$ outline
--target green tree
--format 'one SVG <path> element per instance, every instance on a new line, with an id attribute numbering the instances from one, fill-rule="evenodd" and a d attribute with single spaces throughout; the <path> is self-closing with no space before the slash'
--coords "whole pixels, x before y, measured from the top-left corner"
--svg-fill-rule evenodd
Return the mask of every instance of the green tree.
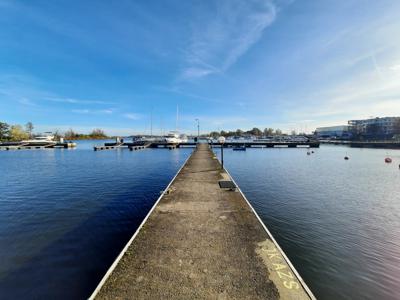
<path id="1" fill-rule="evenodd" d="M 19 141 L 30 138 L 29 137 L 29 135 L 27 132 L 23 130 L 22 126 L 18 125 L 12 125 L 10 131 L 10 139 L 13 141 Z"/>
<path id="2" fill-rule="evenodd" d="M 244 132 L 243 130 L 239 129 L 237 129 L 235 133 L 236 136 L 242 136 Z"/>
<path id="3" fill-rule="evenodd" d="M 25 127 L 26 131 L 29 135 L 30 139 L 32 136 L 33 129 L 34 127 L 32 122 L 27 122 L 29 123 L 26 123 Z"/>
<path id="4" fill-rule="evenodd" d="M 9 135 L 10 127 L 7 123 L 1 122 L 0 123 L 0 140 L 5 140 L 9 138 Z"/>
<path id="5" fill-rule="evenodd" d="M 262 131 L 258 128 L 254 127 L 254 128 L 247 132 L 250 134 L 256 136 L 260 136 L 262 135 Z"/>
<path id="6" fill-rule="evenodd" d="M 228 136 L 228 133 L 226 131 L 222 130 L 221 129 L 220 136 L 224 136 L 224 137 Z"/>
<path id="7" fill-rule="evenodd" d="M 275 135 L 282 135 L 282 131 L 280 129 L 276 129 L 275 131 Z"/>
<path id="8" fill-rule="evenodd" d="M 214 138 L 218 138 L 220 134 L 218 134 L 220 133 L 216 131 L 212 131 L 210 134 L 211 137 Z"/>

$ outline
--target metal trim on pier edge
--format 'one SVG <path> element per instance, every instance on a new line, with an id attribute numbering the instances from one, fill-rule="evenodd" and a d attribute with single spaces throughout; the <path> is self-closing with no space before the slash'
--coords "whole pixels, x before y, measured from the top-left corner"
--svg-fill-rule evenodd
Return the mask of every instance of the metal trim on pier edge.
<path id="1" fill-rule="evenodd" d="M 160 210 L 164 213 L 160 214 L 156 214 L 156 215 L 152 217 L 152 214 L 156 211 L 156 207 L 160 205 L 163 203 L 164 206 L 168 204 L 165 203 L 170 203 L 167 205 L 173 205 L 178 207 L 178 210 L 175 210 L 178 214 L 182 213 L 179 209 L 182 202 L 178 201 L 186 198 L 181 198 L 180 197 L 175 195 L 183 195 L 181 194 L 173 194 L 172 198 L 171 199 L 171 194 L 167 194 L 167 190 L 168 192 L 170 188 L 172 185 L 172 189 L 177 189 L 182 188 L 180 189 L 185 189 L 186 185 L 183 183 L 182 179 L 186 179 L 190 181 L 194 180 L 193 175 L 187 175 L 193 172 L 185 173 L 185 172 L 181 174 L 182 171 L 188 163 L 189 159 L 191 163 L 188 167 L 190 171 L 193 166 L 197 172 L 203 172 L 202 170 L 202 166 L 208 168 L 207 171 L 210 171 L 215 172 L 214 167 L 219 166 L 221 173 L 211 173 L 209 174 L 214 174 L 216 175 L 211 175 L 212 181 L 213 181 L 217 180 L 215 176 L 221 176 L 225 179 L 226 179 L 230 178 L 235 184 L 236 185 L 239 192 L 239 196 L 235 193 L 230 196 L 227 196 L 226 192 L 224 192 L 218 196 L 214 196 L 219 194 L 219 192 L 216 194 L 215 193 L 216 190 L 212 187 L 213 183 L 211 182 L 207 183 L 207 184 L 204 188 L 204 192 L 208 189 L 209 192 L 213 195 L 208 203 L 222 203 L 222 205 L 218 209 L 216 208 L 214 213 L 217 213 L 217 217 L 219 213 L 224 212 L 225 214 L 225 210 L 229 207 L 234 210 L 230 211 L 235 214 L 234 215 L 233 219 L 228 218 L 228 220 L 233 220 L 233 221 L 228 222 L 229 226 L 234 226 L 229 229 L 229 227 L 225 227 L 226 232 L 224 231 L 226 233 L 221 232 L 217 235 L 216 234 L 216 239 L 214 238 L 210 240 L 217 242 L 221 242 L 222 240 L 222 246 L 223 244 L 224 246 L 226 241 L 227 242 L 226 246 L 233 242 L 239 242 L 239 243 L 243 242 L 247 244 L 248 245 L 243 247 L 241 251 L 243 251 L 243 249 L 248 249 L 245 251 L 254 251 L 255 249 L 256 254 L 248 256 L 246 254 L 245 256 L 237 255 L 236 251 L 232 250 L 226 252 L 225 254 L 229 259 L 233 259 L 232 262 L 240 264 L 242 266 L 243 270 L 247 274 L 254 274 L 255 277 L 250 276 L 252 277 L 247 278 L 247 281 L 245 280 L 242 287 L 242 285 L 240 285 L 240 290 L 245 294 L 242 294 L 241 296 L 247 295 L 251 295 L 256 296 L 256 294 L 258 299 L 261 295 L 267 296 L 268 299 L 271 299 L 268 297 L 272 296 L 271 300 L 272 299 L 278 299 L 276 298 L 285 299 L 315 299 L 315 297 L 299 274 L 290 261 L 271 234 L 254 209 L 250 203 L 241 190 L 234 181 L 232 177 L 228 172 L 226 169 L 222 168 L 215 155 L 210 148 L 206 148 L 206 145 L 202 145 L 199 151 L 199 148 L 190 155 L 186 160 L 177 173 L 160 196 L 141 224 L 127 244 L 123 249 L 111 266 L 96 288 L 92 294 L 89 299 L 93 299 L 98 296 L 100 291 L 100 295 L 104 296 L 105 295 L 101 293 L 103 287 L 106 287 L 106 296 L 107 294 L 109 295 L 104 298 L 110 298 L 110 294 L 109 293 L 111 293 L 111 297 L 116 297 L 117 294 L 122 292 L 125 295 L 129 295 L 124 293 L 128 292 L 124 288 L 120 289 L 120 285 L 123 282 L 127 283 L 127 278 L 129 278 L 129 282 L 134 279 L 131 277 L 136 275 L 128 275 L 133 273 L 125 273 L 126 272 L 130 272 L 127 270 L 131 270 L 132 267 L 134 271 L 138 266 L 137 264 L 135 268 L 135 263 L 134 263 L 138 258 L 140 262 L 144 257 L 141 255 L 140 249 L 139 251 L 135 256 L 128 255 L 128 256 L 124 255 L 127 253 L 129 254 L 129 248 L 131 247 L 135 248 L 137 246 L 144 251 L 145 249 L 143 247 L 147 247 L 147 243 L 143 244 L 143 238 L 144 238 L 148 237 L 146 238 L 149 238 L 155 234 L 155 239 L 159 238 L 156 233 L 160 228 L 154 227 L 155 225 L 154 224 L 160 224 L 161 228 L 163 228 L 164 228 L 165 224 L 155 222 L 155 220 L 161 221 L 159 219 L 161 215 L 167 216 L 167 217 L 162 217 L 161 220 L 165 219 L 164 220 L 164 223 L 167 219 L 168 220 L 168 215 L 165 215 L 166 210 Z M 223 249 L 219 249 L 218 247 L 213 249 L 215 250 L 210 252 L 213 256 L 208 258 L 206 258 L 206 260 L 211 259 L 208 264 L 219 257 L 219 251 L 223 251 Z M 236 282 L 238 279 L 240 283 L 243 279 L 240 271 L 238 274 L 237 272 L 229 273 L 230 275 L 234 277 L 227 282 L 229 284 L 230 280 L 235 280 L 232 282 Z M 148 229 L 143 233 L 138 237 L 142 237 L 137 243 L 133 243 L 135 239 L 139 234 L 141 231 L 141 229 L 146 226 L 154 226 L 152 227 L 148 227 Z M 143 272 L 142 275 L 147 276 L 147 275 L 151 277 L 152 272 L 158 270 L 157 267 L 155 269 L 150 267 L 148 270 Z M 130 284 L 131 288 L 131 290 L 130 288 L 131 293 L 136 289 L 137 291 L 133 293 L 135 294 L 130 294 L 132 296 L 136 295 L 136 292 L 138 292 L 143 288 L 141 287 L 140 286 L 138 291 L 136 285 L 132 286 Z M 172 240 L 178 242 L 174 245 L 177 246 L 181 244 L 180 240 L 178 236 L 176 236 L 176 240 L 174 239 L 174 235 L 172 235 L 173 239 Z M 213 227 L 209 227 L 211 228 L 209 230 L 205 230 L 204 234 L 206 235 L 212 233 L 214 234 Z M 238 295 L 240 295 L 239 289 L 237 291 L 237 287 L 232 290 L 233 289 L 227 287 L 231 285 L 226 285 L 225 288 L 229 288 L 225 291 L 234 291 L 239 292 Z M 292 290 L 292 281 L 297 287 L 294 289 L 297 290 L 293 295 L 291 291 L 288 295 L 289 290 L 293 291 L 294 293 L 294 290 Z M 157 292 L 153 291 L 153 293 L 155 292 L 155 294 L 151 294 L 147 294 L 146 290 L 143 290 L 145 294 L 146 295 L 150 296 L 151 295 L 155 296 L 156 295 L 161 296 L 161 294 L 157 294 Z M 180 289 L 180 286 L 173 285 L 172 289 L 175 288 L 175 292 Z M 263 274 L 264 274 L 263 268 L 266 268 L 267 274 L 270 274 L 265 278 Z M 180 270 L 176 268 L 174 263 L 172 266 L 171 264 L 172 270 L 170 271 L 176 270 Z M 184 176 L 180 178 L 181 180 L 176 183 L 175 182 L 179 175 Z M 204 179 L 200 178 L 197 177 L 198 183 L 202 183 Z M 114 275 L 114 277 L 112 277 L 112 275 L 117 268 L 118 272 L 115 274 L 120 274 L 118 275 Z M 202 215 L 197 221 L 203 222 L 202 219 L 204 215 Z M 225 240 L 224 236 L 226 236 L 226 234 L 232 237 Z M 250 250 L 254 247 L 249 245 L 253 245 L 254 242 L 258 246 L 255 246 L 254 250 Z M 195 203 L 193 204 L 199 203 L 198 200 L 193 200 L 195 201 L 193 202 L 188 202 L 191 203 Z M 188 223 L 192 226 L 196 224 L 196 220 L 192 223 Z M 203 154 L 205 149 L 208 149 L 207 152 L 210 154 Z M 167 202 L 162 202 L 161 203 L 161 200 L 165 197 L 167 197 L 165 201 Z M 216 226 L 215 223 L 211 222 L 209 226 Z M 245 220 L 247 226 L 241 227 L 245 224 L 241 223 Z M 155 255 L 151 253 L 150 257 L 150 259 L 155 259 L 155 257 L 151 258 L 153 257 L 151 255 Z M 223 220 L 226 220 L 226 216 L 222 215 L 222 217 L 220 216 L 219 218 L 225 217 L 224 218 Z M 108 289 L 107 293 L 107 285 L 109 289 L 111 283 L 112 290 Z M 235 268 L 235 267 L 234 263 L 233 266 L 231 263 L 230 268 Z M 209 206 L 208 211 L 212 214 L 210 210 L 209 209 L 214 206 Z M 262 259 L 263 263 L 257 262 L 260 259 Z M 183 290 L 182 291 L 184 295 L 188 292 Z M 196 204 L 193 208 L 194 208 L 193 212 L 195 212 L 196 208 Z M 192 158 L 195 153 L 194 161 L 190 159 Z M 150 222 L 150 225 L 145 225 L 146 222 Z M 232 241 L 233 236 L 237 236 L 238 238 L 239 239 L 234 238 Z M 207 292 L 209 290 L 204 291 L 203 289 L 199 289 L 203 292 Z M 286 285 L 289 281 L 290 283 L 290 287 Z M 217 295 L 219 289 L 215 290 L 214 288 L 214 292 L 217 292 Z M 229 203 L 234 203 L 232 208 Z M 171 206 L 171 211 L 169 212 L 173 212 L 174 210 Z M 287 276 L 288 276 L 293 279 L 287 279 L 286 275 Z M 203 263 L 205 262 L 204 259 L 205 257 L 201 256 L 203 257 Z M 192 212 L 191 213 L 189 209 L 189 217 Z M 179 274 L 180 271 L 176 271 L 179 273 L 175 274 L 175 275 Z M 214 274 L 218 274 L 218 270 L 216 273 L 211 273 Z M 291 280 L 296 280 L 297 282 L 296 284 L 294 281 Z M 212 170 L 208 169 L 212 166 Z M 195 199 L 199 199 L 195 195 Z M 200 204 L 205 202 L 202 202 L 200 199 Z M 251 232 L 245 232 L 249 230 L 251 230 Z M 290 280 L 287 282 L 282 280 Z M 210 176 L 208 175 L 203 175 L 203 177 L 206 176 Z M 198 223 L 199 225 L 204 224 L 202 223 Z M 276 259 L 280 260 L 277 263 Z M 129 263 L 129 267 L 128 268 L 127 262 Z M 285 274 L 285 277 L 280 276 Z M 167 288 L 165 285 L 163 289 Z M 242 224 L 238 226 L 240 227 L 235 227 L 239 225 L 238 224 Z M 216 163 L 212 163 L 213 160 Z M 266 232 L 263 235 L 262 232 Z M 162 237 L 160 241 L 163 241 Z M 260 241 L 260 237 L 262 241 L 261 243 Z M 229 262 L 227 266 L 228 268 L 229 266 Z M 139 269 L 143 269 L 140 266 Z M 123 277 L 121 277 L 117 278 L 121 275 Z M 189 243 L 190 244 L 186 244 L 186 246 L 191 244 Z M 282 271 L 285 270 L 285 267 L 287 271 Z M 228 204 L 230 206 L 225 206 Z M 265 237 L 267 239 L 264 241 Z M 117 285 L 115 286 L 113 288 L 113 285 Z M 174 201 L 172 202 L 168 202 L 169 201 Z M 172 203 L 176 203 L 177 204 L 172 204 Z M 206 209 L 205 213 L 208 210 Z M 154 229 L 149 229 L 149 228 L 153 228 Z M 141 243 L 143 245 L 141 246 L 140 245 Z M 151 273 L 146 273 L 146 272 L 150 272 Z M 247 209 L 245 208 L 247 205 Z M 251 216 L 252 214 L 253 216 L 252 218 Z M 209 224 L 208 222 L 207 220 L 207 224 Z M 209 267 L 213 268 L 211 266 L 211 265 Z M 122 271 L 123 273 L 121 273 L 121 269 Z M 253 280 L 255 280 L 254 282 L 253 284 Z M 241 290 L 243 288 L 245 290 Z M 208 294 L 206 295 L 210 295 L 212 294 Z M 143 278 L 142 276 L 139 277 Z M 206 294 L 202 295 L 205 296 Z M 255 215 L 256 218 L 254 218 Z M 208 240 L 207 237 L 206 240 Z M 116 267 L 119 266 L 119 268 Z M 127 277 L 125 277 L 126 274 Z M 201 278 L 205 276 L 200 277 Z M 149 291 L 153 290 L 151 289 Z M 266 292 L 266 294 L 263 293 Z M 206 173 L 201 173 L 204 174 Z M 237 196 L 234 195 L 236 194 Z M 179 198 L 174 198 L 177 197 Z M 177 201 L 179 202 L 174 202 Z M 211 219 L 214 220 L 216 219 Z M 241 228 L 243 229 L 238 229 Z M 246 235 L 249 234 L 251 235 Z M 122 267 L 121 265 L 122 262 Z M 208 271 L 203 271 L 206 272 Z M 141 278 L 140 281 L 142 280 Z M 263 281 L 266 280 L 265 282 Z M 116 288 L 115 290 L 113 289 Z M 239 223 L 238 222 L 239 219 Z"/>
<path id="2" fill-rule="evenodd" d="M 94 300 L 97 294 L 100 290 L 123 256 L 138 234 L 143 226 L 154 210 L 158 204 L 175 180 L 178 175 L 192 155 L 192 152 L 179 169 L 175 175 L 154 204 L 135 232 L 131 238 L 109 268 L 96 288 L 88 299 L 90 300 Z"/>
<path id="3" fill-rule="evenodd" d="M 279 250 L 281 254 L 284 258 L 286 262 L 295 274 L 297 278 L 311 299 L 316 300 L 316 298 L 296 269 L 274 238 L 273 236 L 259 216 L 253 207 L 250 203 L 245 195 L 235 181 L 228 171 L 224 168 L 225 171 L 229 176 L 233 182 L 236 186 L 237 189 L 241 194 L 246 201 L 248 205 L 251 209 L 265 230 L 277 249 Z"/>

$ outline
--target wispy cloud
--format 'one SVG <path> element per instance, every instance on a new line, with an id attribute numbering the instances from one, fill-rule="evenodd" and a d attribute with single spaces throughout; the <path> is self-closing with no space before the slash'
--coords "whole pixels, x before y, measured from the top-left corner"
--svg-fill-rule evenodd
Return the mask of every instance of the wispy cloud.
<path id="1" fill-rule="evenodd" d="M 128 119 L 133 120 L 138 120 L 142 118 L 143 117 L 139 114 L 135 113 L 125 113 L 123 116 Z"/>
<path id="2" fill-rule="evenodd" d="M 28 106 L 34 106 L 36 105 L 32 100 L 28 98 L 23 97 L 19 99 L 18 98 L 18 102 L 23 105 Z"/>
<path id="3" fill-rule="evenodd" d="M 112 114 L 114 110 L 110 109 L 93 110 L 91 109 L 74 109 L 70 111 L 74 112 L 72 113 L 83 114 Z"/>
<path id="4" fill-rule="evenodd" d="M 309 95 L 307 100 L 301 107 L 291 108 L 286 112 L 287 117 L 295 119 L 313 117 L 313 122 L 316 126 L 327 125 L 336 125 L 333 123 L 338 122 L 346 124 L 348 119 L 365 118 L 372 116 L 390 116 L 395 115 L 400 109 L 400 74 L 394 73 L 388 68 L 380 68 L 379 72 L 374 68 L 356 77 L 341 85 L 338 84 L 326 90 L 322 90 Z"/>
<path id="5" fill-rule="evenodd" d="M 396 64 L 391 66 L 388 68 L 393 71 L 400 71 L 400 64 Z"/>
<path id="6" fill-rule="evenodd" d="M 180 80 L 190 79 L 203 77 L 212 74 L 225 72 L 231 66 L 253 45 L 259 40 L 263 32 L 268 26 L 274 22 L 277 14 L 277 7 L 272 1 L 268 0 L 240 1 L 227 0 L 216 2 L 216 7 L 206 19 L 205 18 L 194 20 L 193 29 L 191 40 L 185 55 L 185 65 L 182 71 Z"/>
<path id="7" fill-rule="evenodd" d="M 165 92 L 181 95 L 185 97 L 215 103 L 224 103 L 223 99 L 218 98 L 214 97 L 208 97 L 204 95 L 200 95 L 195 93 L 186 91 L 182 88 L 176 85 L 171 87 L 157 86 L 155 88 L 160 91 Z"/>
<path id="8" fill-rule="evenodd" d="M 221 126 L 226 126 L 226 128 L 231 128 L 232 126 L 236 126 L 240 123 L 246 122 L 248 120 L 244 117 L 240 116 L 211 116 L 205 115 L 201 116 L 191 115 L 184 115 L 180 117 L 180 120 L 188 122 L 192 122 L 196 119 L 199 119 L 201 124 L 202 124 L 202 127 L 213 128 L 217 127 L 218 126 L 223 127 Z"/>
<path id="9" fill-rule="evenodd" d="M 54 124 L 50 125 L 37 123 L 35 126 L 35 131 L 40 132 L 44 132 L 48 131 L 50 132 L 54 132 L 58 131 L 62 133 L 72 129 L 76 132 L 83 133 L 89 133 L 93 130 L 99 128 L 105 131 L 106 135 L 115 135 L 126 136 L 136 134 L 143 134 L 144 129 L 133 128 L 121 126 L 119 127 L 114 127 L 104 126 L 104 124 L 93 124 L 93 126 L 78 125 L 70 124 Z"/>
<path id="10" fill-rule="evenodd" d="M 71 98 L 53 97 L 48 97 L 43 99 L 48 101 L 55 102 L 64 103 L 77 104 L 113 104 L 115 103 L 110 101 L 94 100 L 90 100 Z"/>

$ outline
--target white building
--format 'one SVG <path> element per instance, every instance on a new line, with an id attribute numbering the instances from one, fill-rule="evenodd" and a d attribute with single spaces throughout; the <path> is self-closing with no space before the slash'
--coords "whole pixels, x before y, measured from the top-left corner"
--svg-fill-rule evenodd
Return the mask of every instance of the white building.
<path id="1" fill-rule="evenodd" d="M 400 117 L 381 117 L 383 118 L 376 117 L 378 118 L 373 118 L 361 120 L 349 120 L 348 122 L 349 126 L 355 127 L 356 131 L 360 133 L 366 133 L 369 126 L 373 125 L 374 126 L 378 126 L 382 133 L 388 135 L 393 134 L 395 130 L 395 126 L 397 122 L 400 122 Z"/>
<path id="2" fill-rule="evenodd" d="M 345 125 L 341 125 L 339 126 L 319 127 L 315 130 L 315 135 L 319 138 L 340 138 L 345 139 L 350 137 L 349 128 L 349 126 Z"/>

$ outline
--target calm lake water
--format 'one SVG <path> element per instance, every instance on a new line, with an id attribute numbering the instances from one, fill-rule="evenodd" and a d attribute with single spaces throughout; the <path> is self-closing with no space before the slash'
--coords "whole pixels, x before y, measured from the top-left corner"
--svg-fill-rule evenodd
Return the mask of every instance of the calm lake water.
<path id="1" fill-rule="evenodd" d="M 115 150 L 96 152 L 92 149 L 93 143 L 101 142 L 78 142 L 78 148 L 71 150 L 40 150 L 0 151 L 0 299 L 87 299 L 104 274 L 134 232 L 163 190 L 192 151 L 187 149 L 177 151 L 148 149 L 141 151 Z"/>
<path id="2" fill-rule="evenodd" d="M 84 299 L 88 297 L 113 261 L 134 232 L 155 201 L 192 150 L 188 149 L 173 150 L 151 149 L 140 151 L 115 150 L 94 152 L 92 148 L 93 142 L 78 143 L 78 148 L 73 150 L 0 151 L 0 299 L 11 299 Z M 225 149 L 225 165 L 316 296 L 321 299 L 400 299 L 400 169 L 400 151 L 372 149 L 353 149 L 337 146 L 323 146 L 308 157 L 305 149 L 252 149 L 242 152 Z M 382 161 L 387 154 L 393 158 L 393 164 L 386 164 Z M 342 159 L 347 153 L 349 161 Z"/>
<path id="3" fill-rule="evenodd" d="M 245 152 L 228 150 L 224 151 L 225 166 L 234 178 L 278 242 L 310 288 L 319 299 L 400 299 L 400 150 L 360 149 L 337 146 L 321 146 L 314 154 L 306 156 L 307 149 L 249 149 Z M 393 158 L 393 164 L 383 163 L 387 155 Z M 351 158 L 347 161 L 343 160 L 346 154 Z"/>

